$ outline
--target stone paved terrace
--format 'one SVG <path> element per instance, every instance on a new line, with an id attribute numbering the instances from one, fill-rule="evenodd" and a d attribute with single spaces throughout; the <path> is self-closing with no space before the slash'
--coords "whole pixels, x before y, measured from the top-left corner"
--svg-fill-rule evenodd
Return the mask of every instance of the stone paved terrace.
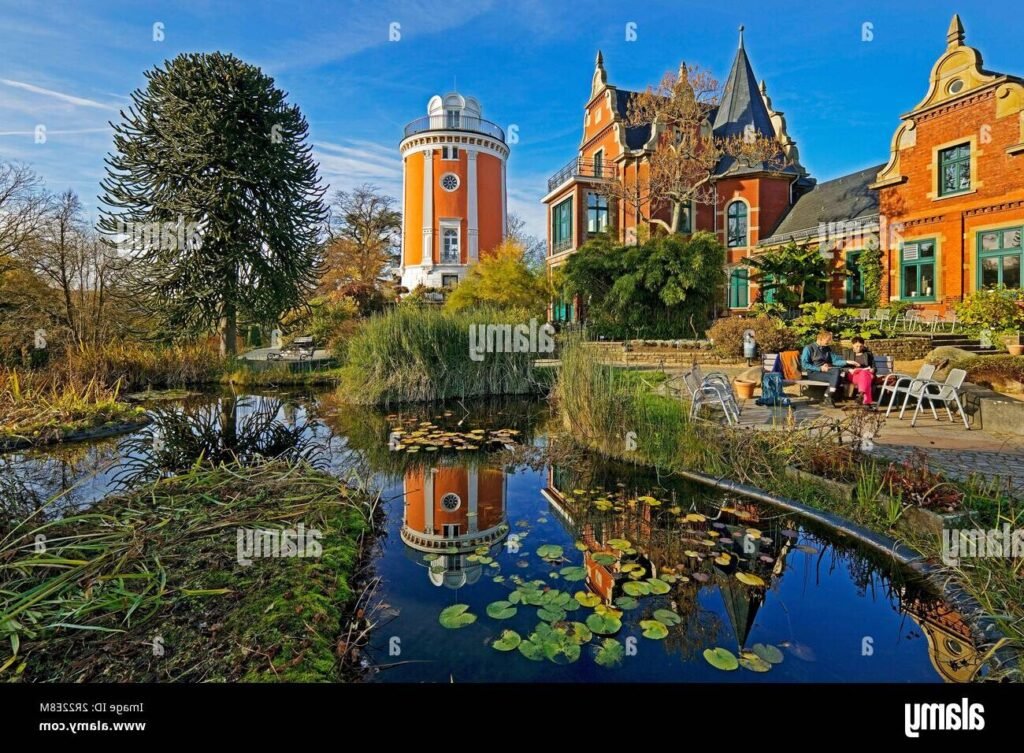
<path id="1" fill-rule="evenodd" d="M 893 460 L 904 460 L 920 449 L 926 453 L 930 467 L 952 478 L 963 480 L 974 474 L 1009 488 L 1018 496 L 1024 497 L 1024 436 L 1016 434 L 998 434 L 978 429 L 971 417 L 972 428 L 968 432 L 958 419 L 951 424 L 940 406 L 940 420 L 935 420 L 929 411 L 922 411 L 915 428 L 910 426 L 911 410 L 899 421 L 897 409 L 885 421 L 874 440 L 873 454 Z M 741 401 L 741 425 L 764 430 L 784 430 L 792 414 L 792 420 L 801 423 L 828 416 L 840 418 L 848 411 L 862 410 L 854 400 L 841 402 L 837 408 L 830 409 L 806 397 L 798 396 L 795 386 L 786 389 L 793 402 L 791 409 L 760 407 L 751 400 Z M 733 377 L 742 373 L 746 368 L 710 364 L 704 367 L 705 372 L 722 371 Z M 681 386 L 681 378 L 672 382 Z M 682 372 L 669 372 L 674 376 Z"/>

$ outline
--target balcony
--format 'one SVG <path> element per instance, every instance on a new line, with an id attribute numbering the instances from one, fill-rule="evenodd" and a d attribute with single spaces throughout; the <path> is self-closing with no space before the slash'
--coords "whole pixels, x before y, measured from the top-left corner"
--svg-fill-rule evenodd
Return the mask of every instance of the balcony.
<path id="1" fill-rule="evenodd" d="M 548 188 L 549 192 L 568 181 L 572 179 L 586 179 L 610 181 L 617 178 L 617 166 L 606 164 L 602 161 L 587 160 L 579 158 L 573 160 L 548 179 Z"/>
<path id="2" fill-rule="evenodd" d="M 460 113 L 458 117 L 454 117 L 449 113 L 424 116 L 413 121 L 406 125 L 404 131 L 405 138 L 429 131 L 462 131 L 482 134 L 498 140 L 504 143 L 505 137 L 503 129 L 495 123 L 479 118 L 465 115 Z"/>

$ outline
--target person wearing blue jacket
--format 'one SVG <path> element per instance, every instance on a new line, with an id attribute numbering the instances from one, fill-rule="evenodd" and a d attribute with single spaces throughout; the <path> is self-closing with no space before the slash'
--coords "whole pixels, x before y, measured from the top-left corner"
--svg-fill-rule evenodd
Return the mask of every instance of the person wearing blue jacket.
<path id="1" fill-rule="evenodd" d="M 832 407 L 843 375 L 842 367 L 847 366 L 848 362 L 834 354 L 831 347 L 833 339 L 832 333 L 826 330 L 821 330 L 818 334 L 815 342 L 804 347 L 800 356 L 800 365 L 808 380 L 819 381 L 829 384 L 825 400 L 826 405 Z"/>

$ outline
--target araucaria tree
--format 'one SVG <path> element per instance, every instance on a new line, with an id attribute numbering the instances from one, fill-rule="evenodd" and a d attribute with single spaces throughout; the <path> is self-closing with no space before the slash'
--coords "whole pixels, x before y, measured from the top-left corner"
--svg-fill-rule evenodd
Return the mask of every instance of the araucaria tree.
<path id="1" fill-rule="evenodd" d="M 222 355 L 234 355 L 238 318 L 261 323 L 274 322 L 281 313 L 301 303 L 316 284 L 320 265 L 322 236 L 327 214 L 303 115 L 260 69 L 227 54 L 184 54 L 146 73 L 147 86 L 132 93 L 132 102 L 114 128 L 114 152 L 107 157 L 107 174 L 102 183 L 104 207 L 100 225 L 109 241 L 123 249 L 131 261 L 132 282 L 138 296 L 172 328 L 196 331 L 218 325 Z"/>
<path id="2" fill-rule="evenodd" d="M 714 177 L 724 158 L 744 166 L 758 166 L 770 170 L 783 169 L 786 160 L 778 142 L 752 128 L 740 135 L 730 136 L 715 135 L 711 128 L 711 122 L 720 98 L 719 83 L 710 73 L 697 67 L 687 67 L 684 62 L 677 73 L 666 72 L 659 85 L 632 96 L 627 111 L 626 126 L 653 125 L 654 141 L 646 184 L 632 185 L 622 181 L 611 189 L 616 197 L 638 207 L 645 205 L 650 213 L 645 219 L 669 232 L 681 232 L 684 228 L 685 211 L 692 203 L 711 204 L 714 200 Z M 653 215 L 663 207 L 670 208 L 670 220 L 666 221 Z"/>

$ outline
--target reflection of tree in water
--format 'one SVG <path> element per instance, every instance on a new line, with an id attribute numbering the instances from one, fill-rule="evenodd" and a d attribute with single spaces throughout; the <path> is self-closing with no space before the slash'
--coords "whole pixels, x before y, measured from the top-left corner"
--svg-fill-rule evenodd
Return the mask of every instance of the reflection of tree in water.
<path id="1" fill-rule="evenodd" d="M 715 612 L 703 608 L 698 599 L 703 587 L 692 582 L 680 585 L 673 593 L 672 598 L 675 610 L 682 619 L 680 624 L 671 628 L 664 642 L 669 653 L 678 654 L 683 663 L 687 663 L 699 656 L 706 647 L 718 644 L 718 635 L 723 626 L 722 620 Z"/>
<path id="2" fill-rule="evenodd" d="M 44 514 L 48 517 L 91 503 L 104 496 L 107 490 L 106 478 L 96 478 L 117 456 L 116 442 L 110 440 L 90 443 L 73 443 L 49 446 L 42 449 L 22 451 L 0 455 L 0 526 L 23 520 L 29 515 L 45 507 Z M 59 496 L 54 504 L 47 506 L 48 501 Z"/>
<path id="3" fill-rule="evenodd" d="M 198 463 L 207 465 L 234 464 L 252 465 L 271 459 L 300 460 L 317 463 L 319 448 L 309 422 L 299 418 L 295 410 L 286 410 L 286 403 L 280 399 L 258 396 L 226 396 L 212 403 L 175 408 L 157 407 L 151 411 L 153 422 L 142 431 L 121 443 L 120 448 L 126 462 L 116 478 L 118 484 L 126 486 L 186 471 Z"/>

